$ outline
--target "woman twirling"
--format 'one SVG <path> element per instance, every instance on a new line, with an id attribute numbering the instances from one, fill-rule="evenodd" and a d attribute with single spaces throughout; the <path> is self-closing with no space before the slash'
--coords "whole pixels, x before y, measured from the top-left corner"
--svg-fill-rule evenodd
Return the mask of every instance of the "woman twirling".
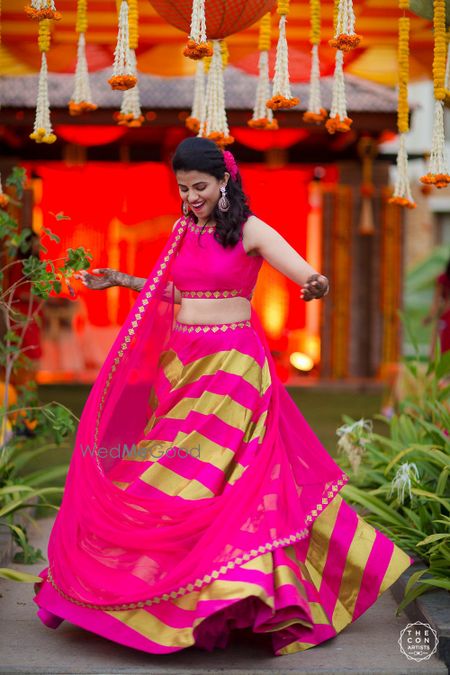
<path id="1" fill-rule="evenodd" d="M 233 157 L 210 141 L 199 137 L 183 140 L 172 159 L 184 210 L 148 279 L 138 279 L 110 269 L 97 270 L 102 276 L 79 274 L 88 288 L 104 288 L 119 283 L 140 292 L 102 367 L 83 410 L 61 505 L 49 540 L 48 560 L 35 596 L 40 620 L 54 629 L 63 619 L 117 642 L 151 653 L 169 653 L 194 645 L 209 650 L 227 645 L 234 627 L 270 635 L 276 656 L 307 649 L 331 638 L 366 611 L 414 560 L 366 522 L 338 494 L 349 478 L 325 450 L 277 377 L 261 324 L 249 301 L 264 259 L 302 287 L 302 296 L 306 302 L 326 295 L 329 281 L 313 269 L 277 232 L 250 212 Z"/>

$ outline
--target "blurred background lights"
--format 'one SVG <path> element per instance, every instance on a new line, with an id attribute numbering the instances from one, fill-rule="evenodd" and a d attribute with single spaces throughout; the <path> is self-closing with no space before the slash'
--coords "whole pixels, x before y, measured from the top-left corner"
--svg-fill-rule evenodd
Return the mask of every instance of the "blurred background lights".
<path id="1" fill-rule="evenodd" d="M 293 352 L 290 356 L 290 362 L 292 366 L 299 370 L 303 372 L 307 372 L 313 369 L 314 365 L 312 358 L 305 354 L 301 352 Z"/>

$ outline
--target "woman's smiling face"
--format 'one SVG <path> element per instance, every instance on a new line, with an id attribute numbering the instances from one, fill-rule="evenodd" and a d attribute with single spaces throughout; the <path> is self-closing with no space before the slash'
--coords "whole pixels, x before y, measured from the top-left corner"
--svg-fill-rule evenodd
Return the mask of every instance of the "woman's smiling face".
<path id="1" fill-rule="evenodd" d="M 186 202 L 195 215 L 199 218 L 206 219 L 212 214 L 220 196 L 220 187 L 226 184 L 230 175 L 226 172 L 224 179 L 220 181 L 214 176 L 195 170 L 177 170 L 176 175 L 181 199 Z"/>

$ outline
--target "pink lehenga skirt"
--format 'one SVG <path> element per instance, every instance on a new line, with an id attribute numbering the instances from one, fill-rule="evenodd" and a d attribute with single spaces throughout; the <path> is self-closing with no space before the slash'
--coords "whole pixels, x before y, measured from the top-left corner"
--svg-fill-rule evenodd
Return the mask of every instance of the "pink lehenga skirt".
<path id="1" fill-rule="evenodd" d="M 178 598 L 168 595 L 148 606 L 109 610 L 96 609 L 69 601 L 54 587 L 45 570 L 41 575 L 44 580 L 35 598 L 40 619 L 54 629 L 63 619 L 116 642 L 154 654 L 172 653 L 194 645 L 205 650 L 227 647 L 233 629 L 251 629 L 254 633 L 267 634 L 276 656 L 308 649 L 335 636 L 367 610 L 414 561 L 386 536 L 368 524 L 338 495 L 347 478 L 343 472 L 341 479 L 326 487 L 323 498 L 309 518 L 310 525 L 302 536 L 227 563 L 225 572 L 213 574 L 188 588 Z M 110 477 L 120 489 L 137 495 L 189 500 L 202 500 L 232 491 L 234 486 L 258 458 L 258 450 L 265 434 L 267 414 L 274 386 L 282 387 L 281 383 L 273 381 L 264 347 L 250 320 L 231 324 L 209 325 L 189 325 L 176 322 L 168 347 L 161 355 L 158 378 L 152 391 L 154 413 L 148 421 L 144 436 L 115 466 Z M 290 398 L 284 398 L 284 405 L 292 407 L 292 423 L 308 442 L 316 437 Z M 278 433 L 289 434 L 293 430 L 285 425 Z"/>

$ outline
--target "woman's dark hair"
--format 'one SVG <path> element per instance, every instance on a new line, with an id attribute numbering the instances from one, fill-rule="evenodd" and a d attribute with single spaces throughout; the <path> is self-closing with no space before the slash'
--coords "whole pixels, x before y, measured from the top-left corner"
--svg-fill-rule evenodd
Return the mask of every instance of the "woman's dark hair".
<path id="1" fill-rule="evenodd" d="M 187 171 L 194 170 L 212 175 L 219 180 L 223 179 L 227 170 L 222 150 L 212 140 L 202 137 L 190 137 L 183 140 L 178 146 L 172 158 L 172 168 L 174 172 L 181 170 Z M 216 225 L 214 233 L 214 238 L 225 247 L 230 246 L 235 246 L 239 240 L 242 227 L 252 212 L 249 207 L 247 197 L 242 188 L 241 177 L 239 171 L 235 178 L 230 177 L 227 183 L 227 196 L 230 202 L 230 209 L 226 212 L 222 212 L 216 204 L 213 214 Z M 194 221 L 198 223 L 198 218 L 193 214 Z"/>

